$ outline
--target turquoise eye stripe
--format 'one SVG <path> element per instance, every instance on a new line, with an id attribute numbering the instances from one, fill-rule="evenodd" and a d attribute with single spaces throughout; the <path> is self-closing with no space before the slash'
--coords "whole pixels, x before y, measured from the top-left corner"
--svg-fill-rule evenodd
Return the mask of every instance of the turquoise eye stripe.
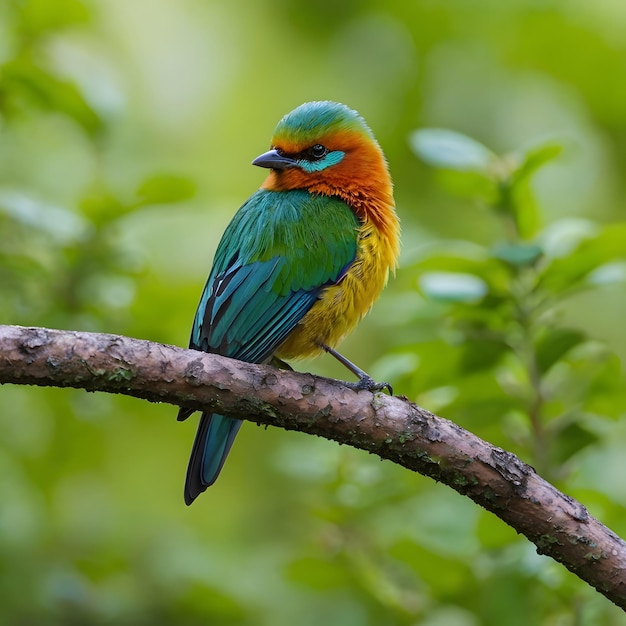
<path id="1" fill-rule="evenodd" d="M 298 166 L 303 170 L 309 173 L 321 171 L 340 162 L 346 154 L 342 151 L 331 151 L 323 158 L 315 161 L 311 161 L 304 159 L 298 160 Z"/>

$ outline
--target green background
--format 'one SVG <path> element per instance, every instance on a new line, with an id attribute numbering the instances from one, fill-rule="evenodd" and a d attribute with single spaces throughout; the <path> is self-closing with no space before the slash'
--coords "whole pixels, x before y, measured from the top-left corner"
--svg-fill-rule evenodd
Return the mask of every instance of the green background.
<path id="1" fill-rule="evenodd" d="M 280 116 L 306 100 L 334 99 L 357 109 L 372 127 L 390 162 L 403 229 L 402 267 L 370 315 L 341 347 L 348 357 L 410 398 L 522 457 L 621 535 L 626 537 L 626 424 L 622 362 L 626 355 L 623 221 L 626 161 L 626 3 L 613 0 L 254 1 L 172 0 L 0 0 L 0 322 L 116 333 L 184 346 L 216 245 L 232 214 L 266 176 L 249 162 L 265 149 Z M 0 390 L 0 624 L 15 624 L 423 625 L 429 626 L 625 624 L 624 614 L 489 513 L 450 489 L 364 453 L 305 435 L 244 425 L 218 483 L 188 509 L 182 502 L 182 485 L 196 418 L 176 424 L 176 407 L 99 394 L 4 385 Z M 502 159 L 454 135 L 451 154 L 443 152 L 435 134 L 420 144 L 412 132 L 424 127 L 447 128 L 478 139 Z M 531 310 L 527 329 L 514 310 L 535 294 L 551 294 L 550 316 Z M 324 356 L 296 368 L 342 378 L 346 373 Z M 432 272 L 455 273 L 448 283 Z M 548 255 L 537 261 L 532 244 Z"/>

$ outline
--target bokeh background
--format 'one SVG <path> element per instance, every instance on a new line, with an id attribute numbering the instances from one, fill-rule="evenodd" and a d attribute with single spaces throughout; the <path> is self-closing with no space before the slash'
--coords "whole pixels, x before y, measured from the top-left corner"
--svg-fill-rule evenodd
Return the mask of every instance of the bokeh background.
<path id="1" fill-rule="evenodd" d="M 371 125 L 389 160 L 403 227 L 403 267 L 371 314 L 343 345 L 343 352 L 377 377 L 390 379 L 400 392 L 534 463 L 533 449 L 516 436 L 522 426 L 497 420 L 498 405 L 485 423 L 471 403 L 447 402 L 458 372 L 446 372 L 445 360 L 457 349 L 440 334 L 445 310 L 429 304 L 411 269 L 429 244 L 464 239 L 485 246 L 502 235 L 496 218 L 416 155 L 408 138 L 419 127 L 445 127 L 473 136 L 499 154 L 554 137 L 565 147 L 562 156 L 539 171 L 531 187 L 545 224 L 566 223 L 577 231 L 623 221 L 626 176 L 626 3 L 614 0 L 369 0 L 365 1 L 211 0 L 0 0 L 0 322 L 111 332 L 183 346 L 218 239 L 233 213 L 266 175 L 249 162 L 265 149 L 280 116 L 306 100 L 334 99 L 357 109 Z M 196 422 L 175 423 L 176 407 L 72 390 L 38 389 L 6 385 L 0 388 L 0 624 L 151 624 L 314 625 L 418 624 L 428 626 L 625 624 L 624 614 L 490 514 L 451 490 L 364 453 L 305 435 L 244 425 L 218 483 L 188 509 L 182 502 L 182 484 Z M 552 467 L 551 478 L 620 534 L 626 537 L 626 426 L 616 402 L 567 456 L 567 472 Z M 569 300 L 560 315 L 611 349 L 614 376 L 623 384 L 620 364 L 626 356 L 624 284 L 619 282 Z M 327 358 L 297 367 L 338 378 L 346 374 Z"/>

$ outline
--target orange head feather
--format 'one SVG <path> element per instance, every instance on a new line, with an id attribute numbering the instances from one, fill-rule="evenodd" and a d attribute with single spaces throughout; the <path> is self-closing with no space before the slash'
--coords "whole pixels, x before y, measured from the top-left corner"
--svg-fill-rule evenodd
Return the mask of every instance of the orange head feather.
<path id="1" fill-rule="evenodd" d="M 371 224 L 381 232 L 397 254 L 399 234 L 399 224 L 394 205 L 392 183 L 383 153 L 366 123 L 360 115 L 344 105 L 327 101 L 305 103 L 288 114 L 277 124 L 272 140 L 272 149 L 254 161 L 256 165 L 272 168 L 262 187 L 266 189 L 277 191 L 296 189 L 305 189 L 313 193 L 340 197 L 352 208 L 364 224 Z"/>

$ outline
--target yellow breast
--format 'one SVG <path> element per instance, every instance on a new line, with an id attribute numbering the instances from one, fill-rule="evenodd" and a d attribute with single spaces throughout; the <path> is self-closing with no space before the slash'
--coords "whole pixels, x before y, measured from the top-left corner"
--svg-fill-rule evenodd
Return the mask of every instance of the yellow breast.
<path id="1" fill-rule="evenodd" d="M 334 348 L 357 324 L 368 311 L 379 296 L 388 279 L 389 271 L 396 267 L 399 245 L 396 231 L 391 238 L 378 229 L 370 221 L 365 221 L 359 232 L 357 257 L 342 280 L 337 284 L 324 289 L 316 302 L 276 352 L 276 356 L 286 360 L 315 356 L 321 352 L 320 342 Z"/>

